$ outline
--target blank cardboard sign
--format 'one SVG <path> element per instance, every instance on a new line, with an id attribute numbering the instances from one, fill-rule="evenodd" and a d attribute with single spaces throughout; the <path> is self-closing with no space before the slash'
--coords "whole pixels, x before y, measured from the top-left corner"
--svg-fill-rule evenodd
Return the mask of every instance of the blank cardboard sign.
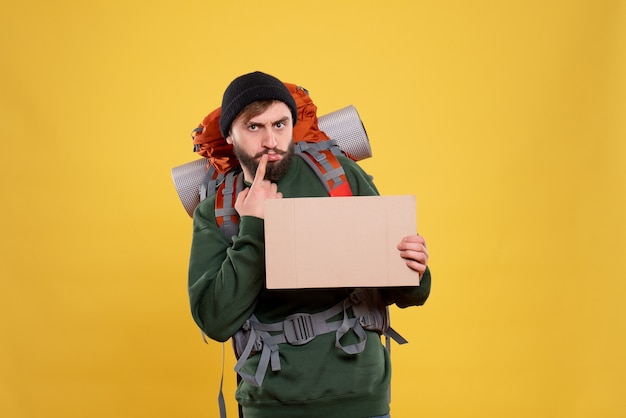
<path id="1" fill-rule="evenodd" d="M 270 289 L 347 287 L 415 286 L 419 284 L 418 274 L 406 266 L 397 249 L 397 245 L 403 237 L 416 233 L 416 209 L 415 196 L 404 195 L 400 196 L 381 196 L 272 199 L 265 203 L 266 287 Z"/>

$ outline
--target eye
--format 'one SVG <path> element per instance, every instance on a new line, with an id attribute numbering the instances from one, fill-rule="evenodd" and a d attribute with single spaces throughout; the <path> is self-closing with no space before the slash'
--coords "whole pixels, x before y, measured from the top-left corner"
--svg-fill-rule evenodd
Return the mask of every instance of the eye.
<path id="1" fill-rule="evenodd" d="M 249 126 L 248 124 L 248 129 L 252 131 L 254 131 L 258 129 L 258 125 L 256 124 L 250 124 Z"/>
<path id="2" fill-rule="evenodd" d="M 285 126 L 285 122 L 281 121 L 280 121 L 275 124 L 276 128 L 279 128 L 280 129 L 284 127 Z"/>

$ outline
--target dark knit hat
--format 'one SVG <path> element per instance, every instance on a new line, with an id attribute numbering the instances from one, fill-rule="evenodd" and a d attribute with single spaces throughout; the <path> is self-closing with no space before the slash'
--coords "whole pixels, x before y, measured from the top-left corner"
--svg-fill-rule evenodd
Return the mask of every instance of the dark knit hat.
<path id="1" fill-rule="evenodd" d="M 247 105 L 260 100 L 277 100 L 286 104 L 291 111 L 294 126 L 297 120 L 297 108 L 295 100 L 285 85 L 278 79 L 270 75 L 257 71 L 239 77 L 232 81 L 225 91 L 223 97 L 221 111 L 221 116 L 219 122 L 220 130 L 224 138 L 228 136 L 233 121 Z"/>

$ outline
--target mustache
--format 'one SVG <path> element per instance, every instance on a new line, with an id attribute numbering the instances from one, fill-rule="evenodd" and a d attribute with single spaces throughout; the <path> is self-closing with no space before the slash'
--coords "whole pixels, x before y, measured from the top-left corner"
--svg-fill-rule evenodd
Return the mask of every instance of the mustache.
<path id="1" fill-rule="evenodd" d="M 274 153 L 282 156 L 286 155 L 288 151 L 284 150 L 276 149 L 267 149 L 254 155 L 253 159 L 260 159 L 263 155 L 268 154 L 269 154 L 271 150 Z"/>

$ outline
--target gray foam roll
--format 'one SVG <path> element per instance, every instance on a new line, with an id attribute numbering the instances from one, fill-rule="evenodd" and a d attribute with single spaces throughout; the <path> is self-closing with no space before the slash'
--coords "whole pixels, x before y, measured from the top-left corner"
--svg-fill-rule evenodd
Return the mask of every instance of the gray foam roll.
<path id="1" fill-rule="evenodd" d="M 199 188 L 206 174 L 207 158 L 201 158 L 191 162 L 180 166 L 174 167 L 171 171 L 175 187 L 182 204 L 189 215 L 193 218 L 193 212 L 200 201 L 200 195 Z"/>
<path id="2" fill-rule="evenodd" d="M 323 131 L 332 139 L 336 140 L 341 149 L 355 157 L 359 161 L 371 157 L 372 153 L 368 137 L 359 115 L 355 107 L 351 105 L 318 118 L 318 126 Z"/>

